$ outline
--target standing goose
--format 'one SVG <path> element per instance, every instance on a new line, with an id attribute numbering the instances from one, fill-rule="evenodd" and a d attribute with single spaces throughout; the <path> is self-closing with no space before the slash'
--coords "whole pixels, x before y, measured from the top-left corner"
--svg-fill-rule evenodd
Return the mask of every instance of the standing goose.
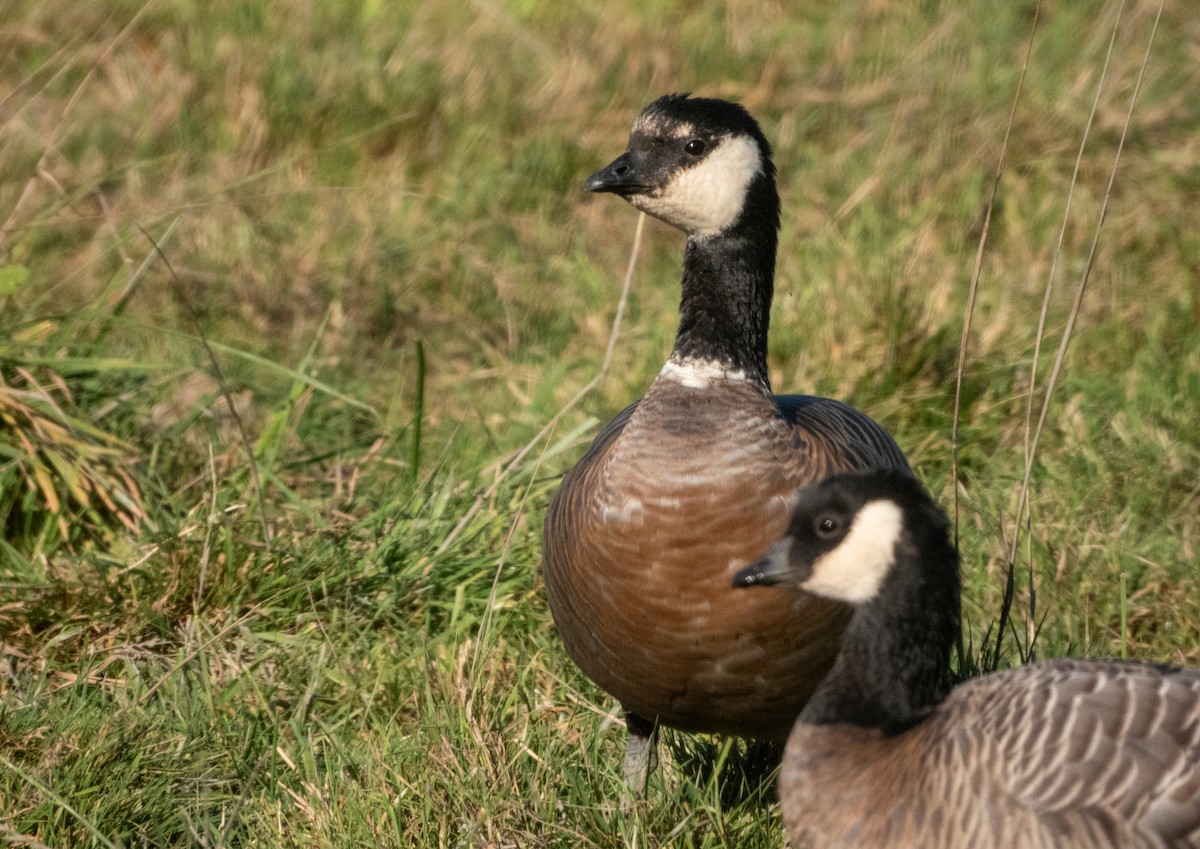
<path id="1" fill-rule="evenodd" d="M 590 192 L 609 192 L 686 233 L 679 326 L 671 356 L 642 399 L 615 417 L 560 485 L 545 520 L 543 567 L 550 609 L 570 656 L 594 682 L 621 702 L 629 732 L 624 777 L 638 788 L 655 765 L 654 731 L 659 726 L 783 741 L 805 701 L 830 667 L 850 612 L 845 606 L 800 593 L 737 593 L 730 587 L 731 577 L 785 531 L 788 493 L 837 471 L 883 467 L 908 471 L 907 461 L 887 433 L 866 416 L 836 401 L 806 396 L 774 396 L 769 385 L 765 358 L 780 211 L 770 147 L 759 126 L 741 105 L 673 94 L 654 101 L 636 118 L 626 152 L 586 181 Z"/>
<path id="2" fill-rule="evenodd" d="M 874 472 L 834 477 L 801 494 L 787 534 L 760 559 L 735 577 L 735 586 L 776 584 L 852 604 L 854 612 L 832 671 L 804 708 L 786 746 L 779 785 L 784 821 L 793 844 L 813 849 L 907 847 L 929 849 L 1200 848 L 1200 671 L 1113 661 L 1055 660 L 972 679 L 945 695 L 949 654 L 958 634 L 959 563 L 944 514 L 911 476 Z"/>

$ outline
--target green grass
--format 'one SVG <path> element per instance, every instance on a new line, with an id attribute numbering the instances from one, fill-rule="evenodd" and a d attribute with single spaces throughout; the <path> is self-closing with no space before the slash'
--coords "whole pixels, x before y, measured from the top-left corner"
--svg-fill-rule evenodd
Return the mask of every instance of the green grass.
<path id="1" fill-rule="evenodd" d="M 740 747 L 668 734 L 670 752 L 645 801 L 622 796 L 617 708 L 566 659 L 546 608 L 538 570 L 542 513 L 558 480 L 602 422 L 643 391 L 671 345 L 682 237 L 651 221 L 613 363 L 601 383 L 514 467 L 508 463 L 595 374 L 603 357 L 637 216 L 614 199 L 585 197 L 582 179 L 621 151 L 632 115 L 661 92 L 686 89 L 743 100 L 775 143 L 785 210 L 770 355 L 774 387 L 847 398 L 888 426 L 943 504 L 952 498 L 950 434 L 959 333 L 981 224 L 1033 22 L 1034 4 L 859 3 L 800 13 L 745 4 L 602 1 L 581 8 L 535 0 L 465 3 L 222 3 L 205 12 L 173 0 L 95 4 L 15 0 L 0 27 L 0 740 L 0 846 L 778 847 L 783 837 L 769 790 L 736 787 Z M 1181 2 L 1166 2 L 1128 133 L 1091 277 L 1032 471 L 1031 520 L 1018 548 L 1016 594 L 1001 663 L 1018 663 L 1036 626 L 1036 655 L 1115 655 L 1200 664 L 1200 489 L 1200 280 L 1197 20 Z M 1158 4 L 1114 4 L 1042 8 L 983 264 L 963 392 L 958 488 L 971 664 L 995 636 L 1024 465 L 1024 415 L 1039 311 L 1073 185 L 1036 385 L 1045 383 L 1086 257 Z M 1076 182 L 1071 177 L 1115 25 L 1116 38 Z"/>

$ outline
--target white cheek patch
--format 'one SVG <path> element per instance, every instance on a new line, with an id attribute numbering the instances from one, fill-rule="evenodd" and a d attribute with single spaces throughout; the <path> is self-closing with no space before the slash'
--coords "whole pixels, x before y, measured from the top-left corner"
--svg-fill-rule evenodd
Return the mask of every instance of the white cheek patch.
<path id="1" fill-rule="evenodd" d="M 740 135 L 725 138 L 699 163 L 683 170 L 660 191 L 652 194 L 631 196 L 628 200 L 634 206 L 695 236 L 715 235 L 731 226 L 742 210 L 748 188 L 753 179 L 764 171 L 759 145 L 749 136 Z"/>
<path id="2" fill-rule="evenodd" d="M 733 370 L 715 360 L 699 359 L 677 360 L 673 358 L 668 360 L 660 372 L 660 377 L 675 381 L 688 388 L 705 389 L 713 380 L 728 380 L 739 381 L 747 379 L 744 370 Z"/>
<path id="3" fill-rule="evenodd" d="M 876 596 L 884 578 L 895 561 L 895 551 L 902 529 L 902 514 L 898 505 L 891 501 L 876 501 L 868 504 L 859 511 L 845 539 L 835 548 L 815 561 L 811 577 L 799 586 L 803 589 L 818 595 L 851 603 L 861 603 Z"/>

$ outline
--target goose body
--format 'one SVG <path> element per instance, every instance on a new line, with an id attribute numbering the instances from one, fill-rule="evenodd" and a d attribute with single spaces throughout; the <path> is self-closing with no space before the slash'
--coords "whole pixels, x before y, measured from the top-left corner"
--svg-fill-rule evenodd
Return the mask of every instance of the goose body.
<path id="1" fill-rule="evenodd" d="M 615 417 L 563 481 L 548 510 L 544 532 L 543 569 L 550 608 L 569 655 L 591 679 L 621 702 L 631 734 L 625 776 L 634 784 L 653 764 L 652 729 L 659 723 L 685 730 L 784 740 L 805 700 L 830 667 L 848 615 L 847 607 L 799 592 L 752 594 L 733 592 L 730 579 L 784 531 L 788 516 L 787 495 L 836 471 L 882 467 L 908 470 L 903 455 L 885 431 L 864 415 L 831 399 L 772 395 L 766 372 L 766 339 L 772 293 L 779 209 L 769 145 L 754 121 L 739 105 L 672 95 L 652 103 L 636 120 L 627 152 L 588 180 L 588 189 L 613 193 L 686 232 L 679 331 L 669 360 L 642 399 Z"/>
<path id="2" fill-rule="evenodd" d="M 1038 663 L 969 680 L 946 694 L 946 668 L 958 631 L 959 563 L 942 513 L 913 478 L 879 473 L 836 477 L 802 494 L 787 533 L 765 556 L 735 577 L 736 585 L 775 584 L 845 601 L 856 606 L 833 669 L 800 715 L 786 746 L 778 787 L 785 825 L 794 845 L 817 849 L 921 846 L 925 849 L 1179 849 L 1200 847 L 1200 671 L 1126 662 L 1064 659 Z"/>

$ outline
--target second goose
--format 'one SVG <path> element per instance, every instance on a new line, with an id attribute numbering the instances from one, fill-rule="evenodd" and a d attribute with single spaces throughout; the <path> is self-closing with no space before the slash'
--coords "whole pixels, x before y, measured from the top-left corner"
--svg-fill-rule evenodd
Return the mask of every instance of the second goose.
<path id="1" fill-rule="evenodd" d="M 779 781 L 783 818 L 793 845 L 819 849 L 1069 849 L 1197 849 L 1200 845 L 1200 671 L 1100 660 L 1053 660 L 970 679 L 946 695 L 949 654 L 959 632 L 960 565 L 944 514 L 911 476 L 879 472 L 835 477 L 801 494 L 787 534 L 734 580 L 737 586 L 775 584 L 855 605 L 834 668 L 804 709 L 787 743 Z"/>

